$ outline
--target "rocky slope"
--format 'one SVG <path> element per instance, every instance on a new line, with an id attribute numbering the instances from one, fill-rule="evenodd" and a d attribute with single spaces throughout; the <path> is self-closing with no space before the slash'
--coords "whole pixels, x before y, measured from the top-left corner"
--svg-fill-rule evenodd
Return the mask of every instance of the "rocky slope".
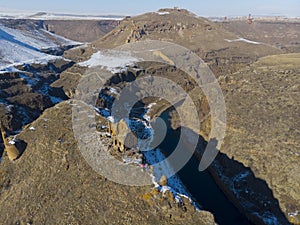
<path id="1" fill-rule="evenodd" d="M 201 18 L 197 18 L 185 10 L 171 10 L 167 9 L 156 13 L 150 13 L 122 21 L 118 27 L 104 37 L 88 46 L 68 51 L 63 55 L 77 62 L 87 60 L 96 51 L 113 47 L 127 43 L 150 39 L 174 42 L 190 49 L 208 62 L 218 77 L 226 99 L 228 116 L 227 135 L 219 155 L 210 169 L 218 184 L 236 206 L 256 224 L 289 224 L 286 218 L 295 224 L 299 223 L 299 148 L 298 113 L 299 55 L 280 55 L 263 58 L 253 64 L 259 57 L 290 51 L 259 41 L 244 39 L 227 30 L 222 26 Z M 167 200 L 160 201 L 161 197 L 149 192 L 150 187 L 134 188 L 119 186 L 108 181 L 93 172 L 80 156 L 71 133 L 71 113 L 69 103 L 65 102 L 45 112 L 45 114 L 31 125 L 35 130 L 27 128 L 17 137 L 28 143 L 28 147 L 21 159 L 12 165 L 4 160 L 2 176 L 3 184 L 0 200 L 5 207 L 3 218 L 12 223 L 16 221 L 10 214 L 20 198 L 24 200 L 24 206 L 19 204 L 17 212 L 20 222 L 48 223 L 44 219 L 48 209 L 55 210 L 54 217 L 49 219 L 50 223 L 64 223 L 72 221 L 76 223 L 92 223 L 106 218 L 107 223 L 135 223 L 140 222 L 146 224 L 156 223 L 213 224 L 212 218 L 205 212 L 198 213 L 191 207 L 187 207 L 187 213 L 181 213 L 182 208 Z M 141 63 L 125 71 L 116 74 L 115 79 L 122 82 L 131 79 L 144 70 L 161 73 L 171 79 L 182 75 L 180 82 L 189 93 L 195 97 L 203 96 L 201 90 L 192 91 L 193 82 L 185 78 L 183 73 L 172 67 L 155 64 Z M 58 80 L 53 83 L 51 87 L 62 88 L 68 97 L 73 97 L 79 78 L 85 73 L 86 68 L 77 64 L 63 72 Z M 208 141 L 211 118 L 206 116 L 209 109 L 205 98 L 200 99 L 194 98 L 198 100 L 199 112 L 204 119 L 202 136 Z M 165 110 L 166 103 L 157 101 L 157 115 Z M 116 210 L 109 210 L 98 202 L 109 202 L 111 208 Z M 173 116 L 173 129 L 178 128 L 177 119 Z M 102 188 L 108 195 L 98 192 L 97 186 Z M 81 201 L 86 202 L 83 212 Z M 90 194 L 83 193 L 83 189 L 89 190 Z M 79 183 L 74 182 L 74 177 L 78 177 Z M 31 203 L 41 202 L 37 207 Z M 59 180 L 54 186 L 52 180 Z M 59 206 L 54 205 L 59 200 Z M 102 212 L 96 211 L 102 207 Z"/>
<path id="2" fill-rule="evenodd" d="M 91 42 L 96 40 L 102 37 L 108 33 L 116 27 L 119 23 L 119 21 L 113 20 L 84 20 L 75 21 L 73 20 L 46 20 L 42 22 L 43 24 L 43 28 L 46 30 L 65 37 L 74 40 L 81 42 Z"/>
<path id="3" fill-rule="evenodd" d="M 13 133 L 21 129 L 25 125 L 33 121 L 40 116 L 43 111 L 61 101 L 68 99 L 63 90 L 59 87 L 51 87 L 51 84 L 60 77 L 60 72 L 73 65 L 73 63 L 61 59 L 45 65 L 35 64 L 32 65 L 18 66 L 18 71 L 14 72 L 4 72 L 0 74 L 0 118 L 6 130 Z"/>
<path id="4" fill-rule="evenodd" d="M 222 147 L 221 151 L 250 168 L 258 178 L 265 180 L 277 199 L 282 210 L 291 221 L 299 221 L 299 214 L 297 219 L 293 216 L 300 209 L 299 180 L 300 169 L 299 162 L 300 151 L 299 144 L 299 92 L 300 54 L 290 54 L 288 55 L 269 56 L 261 59 L 256 63 L 234 74 L 228 75 L 222 82 L 226 98 L 228 115 L 227 132 L 224 145 Z"/>
<path id="5" fill-rule="evenodd" d="M 0 44 L 0 53 L 1 57 L 0 62 L 0 71 L 12 71 L 14 66 L 26 64 L 47 64 L 48 62 L 52 62 L 58 59 L 63 59 L 57 56 L 61 56 L 66 49 L 69 49 L 75 46 L 81 45 L 81 43 L 70 40 L 60 36 L 56 35 L 44 30 L 37 24 L 33 22 L 29 22 L 20 20 L 0 20 Z"/>
<path id="6" fill-rule="evenodd" d="M 297 40 L 300 40 L 300 21 L 294 21 L 291 22 L 287 21 L 270 21 L 256 20 L 251 24 L 247 24 L 246 21 L 232 21 L 222 22 L 221 25 L 226 29 L 234 33 L 240 37 L 246 38 L 258 42 L 262 42 L 283 50 L 285 52 L 300 52 L 300 42 Z"/>
<path id="7" fill-rule="evenodd" d="M 298 106 L 296 101 L 298 86 L 298 55 L 278 56 L 261 59 L 258 63 L 250 64 L 263 56 L 296 51 L 295 48 L 281 47 L 286 46 L 297 40 L 291 34 L 288 40 L 280 39 L 281 35 L 276 35 L 282 46 L 277 45 L 266 38 L 247 40 L 254 36 L 235 30 L 235 34 L 227 30 L 222 26 L 195 16 L 184 10 L 171 10 L 167 9 L 156 13 L 150 13 L 122 21 L 119 26 L 107 35 L 87 48 L 68 51 L 66 55 L 77 61 L 87 60 L 95 51 L 133 42 L 150 39 L 174 42 L 190 49 L 195 52 L 207 62 L 218 77 L 226 98 L 228 114 L 228 127 L 225 142 L 221 150 L 224 155 L 217 160 L 211 171 L 222 188 L 237 206 L 257 224 L 288 224 L 286 217 L 293 222 L 297 221 L 297 217 L 299 197 L 297 193 L 299 186 L 299 167 L 297 163 L 299 153 L 297 139 L 298 134 L 296 121 Z M 252 194 L 241 195 L 241 192 L 256 193 L 260 191 L 254 185 L 261 185 L 266 198 L 259 194 L 255 199 Z M 210 126 L 206 124 L 205 132 L 201 135 L 206 139 Z M 271 211 L 264 210 L 271 201 L 274 207 Z M 232 189 L 232 181 L 236 181 L 239 188 Z M 225 156 L 235 160 L 224 160 Z M 73 74 L 77 67 L 72 67 Z M 298 33 L 296 29 L 289 32 Z M 204 100 L 203 106 L 208 110 Z M 253 208 L 246 204 L 253 204 Z M 284 163 L 287 167 L 281 168 Z M 235 172 L 230 171 L 231 166 Z M 246 174 L 251 174 L 248 179 Z M 243 33 L 246 37 L 240 37 Z M 246 185 L 240 185 L 245 181 Z M 176 119 L 172 122 L 176 124 Z M 251 191 L 247 190 L 247 185 Z"/>
<path id="8" fill-rule="evenodd" d="M 64 224 L 68 223 L 81 224 L 173 224 L 215 224 L 213 216 L 208 212 L 196 210 L 189 200 L 184 198 L 182 202 L 178 202 L 171 192 L 162 193 L 155 188 L 149 186 L 141 188 L 127 187 L 110 182 L 93 171 L 80 154 L 72 132 L 72 115 L 70 102 L 64 102 L 52 108 L 52 106 L 72 96 L 77 84 L 77 75 L 81 76 L 79 72 L 84 73 L 84 69 L 77 67 L 70 67 L 74 63 L 60 56 L 43 62 L 33 58 L 33 54 L 27 54 L 29 61 L 16 59 L 12 51 L 9 55 L 14 59 L 7 64 L 0 75 L 0 96 L 1 100 L 0 115 L 3 128 L 9 135 L 18 134 L 10 138 L 23 143 L 26 148 L 20 158 L 13 163 L 8 160 L 7 152 L 3 152 L 3 140 L 0 140 L 0 150 L 2 159 L 0 171 L 0 197 L 1 211 L 0 220 L 7 224 Z M 42 28 L 35 22 L 13 20 L 7 20 L 3 30 L 9 31 L 4 34 L 7 40 L 23 47 L 30 53 L 43 54 L 51 53 L 47 47 L 55 47 L 47 44 L 54 42 L 58 36 L 40 30 L 40 34 L 46 34 L 54 39 L 36 40 L 32 33 Z M 56 50 L 63 46 L 57 43 Z M 78 180 L 74 180 L 75 176 Z"/>
<path id="9" fill-rule="evenodd" d="M 111 224 L 196 224 L 211 225 L 215 224 L 213 217 L 210 213 L 204 211 L 198 212 L 186 199 L 182 204 L 176 203 L 174 198 L 167 191 L 164 195 L 149 186 L 141 187 L 133 187 L 120 185 L 109 181 L 95 172 L 85 161 L 77 147 L 72 131 L 72 107 L 69 102 L 64 102 L 45 111 L 42 116 L 23 130 L 17 138 L 25 141 L 28 145 L 26 150 L 20 159 L 14 163 L 9 162 L 5 156 L 1 165 L 0 182 L 0 201 L 1 209 L 0 220 L 8 224 Z"/>
<path id="10" fill-rule="evenodd" d="M 1 43 L 0 52 L 1 56 L 0 63 L 0 117 L 4 127 L 9 132 L 15 132 L 21 129 L 23 125 L 30 123 L 34 120 L 46 109 L 63 100 L 67 100 L 67 97 L 60 87 L 55 88 L 50 86 L 55 80 L 59 79 L 60 73 L 74 64 L 74 63 L 60 56 L 65 50 L 80 44 L 79 42 L 75 42 L 43 30 L 40 25 L 33 21 L 13 20 L 1 20 L 0 29 Z"/>
<path id="11" fill-rule="evenodd" d="M 297 117 L 296 113 L 299 106 L 296 101 L 298 85 L 298 69 L 299 54 L 291 54 L 266 57 L 236 73 L 218 78 L 226 98 L 228 116 L 227 135 L 220 153 L 209 170 L 221 188 L 236 206 L 255 224 L 289 224 L 287 217 L 292 221 L 297 221 L 297 212 L 299 207 L 297 191 L 299 187 L 299 167 L 297 163 L 299 154 L 297 139 L 297 123 L 294 122 Z M 171 80 L 175 80 L 193 99 L 199 110 L 199 117 L 201 121 L 201 136 L 208 141 L 210 127 L 209 106 L 201 90 L 197 90 L 194 83 L 181 71 L 171 66 L 163 66 L 157 63 L 137 63 L 135 69 L 129 67 L 127 71 L 115 74 L 107 83 L 108 87 L 121 88 L 128 82 L 142 76 L 146 71 L 150 74 L 162 76 Z M 150 98 L 142 101 L 146 108 L 150 103 L 156 103 L 151 109 L 150 117 L 156 117 L 171 106 L 162 100 Z M 113 104 L 108 101 L 110 95 L 105 95 L 101 93 L 96 106 L 102 108 L 109 107 Z M 174 130 L 180 128 L 180 118 L 172 111 L 171 116 L 171 125 Z M 203 148 L 199 147 L 197 156 L 201 157 Z M 272 171 L 278 171 L 280 167 L 280 175 L 274 176 Z M 283 169 L 281 164 L 288 162 L 289 166 Z M 276 101 L 277 98 L 286 100 L 280 103 Z M 291 141 L 282 141 L 285 136 Z M 192 112 L 186 112 L 187 117 Z M 289 107 L 291 111 L 285 111 Z M 137 115 L 142 114 L 138 110 Z M 276 153 L 273 152 L 276 145 Z M 287 180 L 284 184 L 281 180 Z M 280 92 L 277 90 L 285 90 Z"/>
<path id="12" fill-rule="evenodd" d="M 159 40 L 172 42 L 183 46 L 191 50 L 201 57 L 204 61 L 208 63 L 214 71 L 219 74 L 231 71 L 235 71 L 242 66 L 250 63 L 254 61 L 259 57 L 267 55 L 281 53 L 282 51 L 274 47 L 263 44 L 255 44 L 243 41 L 240 42 L 232 41 L 238 38 L 237 35 L 225 29 L 221 26 L 203 18 L 199 18 L 185 10 L 175 10 L 167 9 L 156 13 L 149 13 L 121 21 L 119 26 L 113 30 L 104 37 L 95 42 L 88 48 L 66 52 L 65 56 L 77 61 L 86 60 L 98 49 L 104 49 L 111 48 L 128 43 L 145 40 Z"/>

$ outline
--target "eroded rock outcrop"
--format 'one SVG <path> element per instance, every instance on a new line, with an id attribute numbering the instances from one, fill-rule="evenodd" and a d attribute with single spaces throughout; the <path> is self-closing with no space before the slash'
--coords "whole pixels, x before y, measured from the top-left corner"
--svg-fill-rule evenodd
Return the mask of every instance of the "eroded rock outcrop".
<path id="1" fill-rule="evenodd" d="M 203 211 L 199 212 L 187 201 L 185 207 L 178 207 L 178 203 L 174 202 L 174 199 L 160 193 L 148 196 L 151 187 L 133 187 L 117 184 L 110 181 L 93 171 L 91 167 L 86 163 L 78 148 L 72 132 L 72 107 L 69 102 L 63 102 L 52 108 L 46 110 L 42 116 L 21 132 L 18 138 L 28 143 L 27 149 L 19 160 L 12 164 L 3 158 L 0 176 L 1 181 L 0 190 L 0 199 L 1 209 L 0 220 L 8 224 L 18 223 L 23 224 L 29 223 L 34 224 L 64 224 L 68 223 L 85 224 L 166 224 L 175 223 L 211 225 L 215 223 L 211 214 Z M 36 129 L 28 129 L 32 126 Z"/>

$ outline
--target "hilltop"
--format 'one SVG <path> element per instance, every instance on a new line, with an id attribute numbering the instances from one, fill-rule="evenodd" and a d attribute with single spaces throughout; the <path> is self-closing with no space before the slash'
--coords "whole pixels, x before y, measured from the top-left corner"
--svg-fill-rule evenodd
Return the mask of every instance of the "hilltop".
<path id="1" fill-rule="evenodd" d="M 87 59 L 96 51 L 102 49 L 106 49 L 137 41 L 150 40 L 156 40 L 167 41 L 178 44 L 191 50 L 208 63 L 217 76 L 222 73 L 227 73 L 231 71 L 235 71 L 243 66 L 255 61 L 260 57 L 272 54 L 279 54 L 284 52 L 275 47 L 262 43 L 255 43 L 245 39 L 244 40 L 236 41 L 239 37 L 235 34 L 227 30 L 221 25 L 208 20 L 204 18 L 198 17 L 185 10 L 173 9 L 166 9 L 158 12 L 148 13 L 138 16 L 126 19 L 120 22 L 118 26 L 102 38 L 94 42 L 87 48 L 72 50 L 65 53 L 65 56 L 70 58 L 75 61 L 82 61 Z"/>

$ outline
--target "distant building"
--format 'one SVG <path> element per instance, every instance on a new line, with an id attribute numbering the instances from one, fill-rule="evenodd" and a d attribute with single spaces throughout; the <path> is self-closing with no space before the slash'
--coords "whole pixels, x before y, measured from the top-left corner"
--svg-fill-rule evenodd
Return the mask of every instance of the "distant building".
<path id="1" fill-rule="evenodd" d="M 247 21 L 248 24 L 252 24 L 253 22 L 253 16 L 252 18 L 251 14 L 249 14 Z"/>

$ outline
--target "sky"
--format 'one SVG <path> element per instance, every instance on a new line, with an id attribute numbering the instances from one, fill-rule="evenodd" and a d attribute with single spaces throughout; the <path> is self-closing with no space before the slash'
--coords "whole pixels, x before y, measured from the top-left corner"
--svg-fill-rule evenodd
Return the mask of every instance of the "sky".
<path id="1" fill-rule="evenodd" d="M 49 12 L 58 12 L 82 14 L 113 15 L 133 15 L 140 14 L 151 11 L 156 11 L 161 8 L 172 8 L 176 6 L 187 9 L 201 16 L 242 16 L 250 14 L 257 15 L 282 16 L 295 17 L 300 17 L 300 0 L 251 0 L 247 1 L 243 0 L 238 1 L 234 0 L 151 0 L 110 0 L 106 1 L 100 0 L 48 0 L 44 1 L 40 0 L 0 0 L 0 11 L 22 10 L 36 12 L 42 11 Z"/>

